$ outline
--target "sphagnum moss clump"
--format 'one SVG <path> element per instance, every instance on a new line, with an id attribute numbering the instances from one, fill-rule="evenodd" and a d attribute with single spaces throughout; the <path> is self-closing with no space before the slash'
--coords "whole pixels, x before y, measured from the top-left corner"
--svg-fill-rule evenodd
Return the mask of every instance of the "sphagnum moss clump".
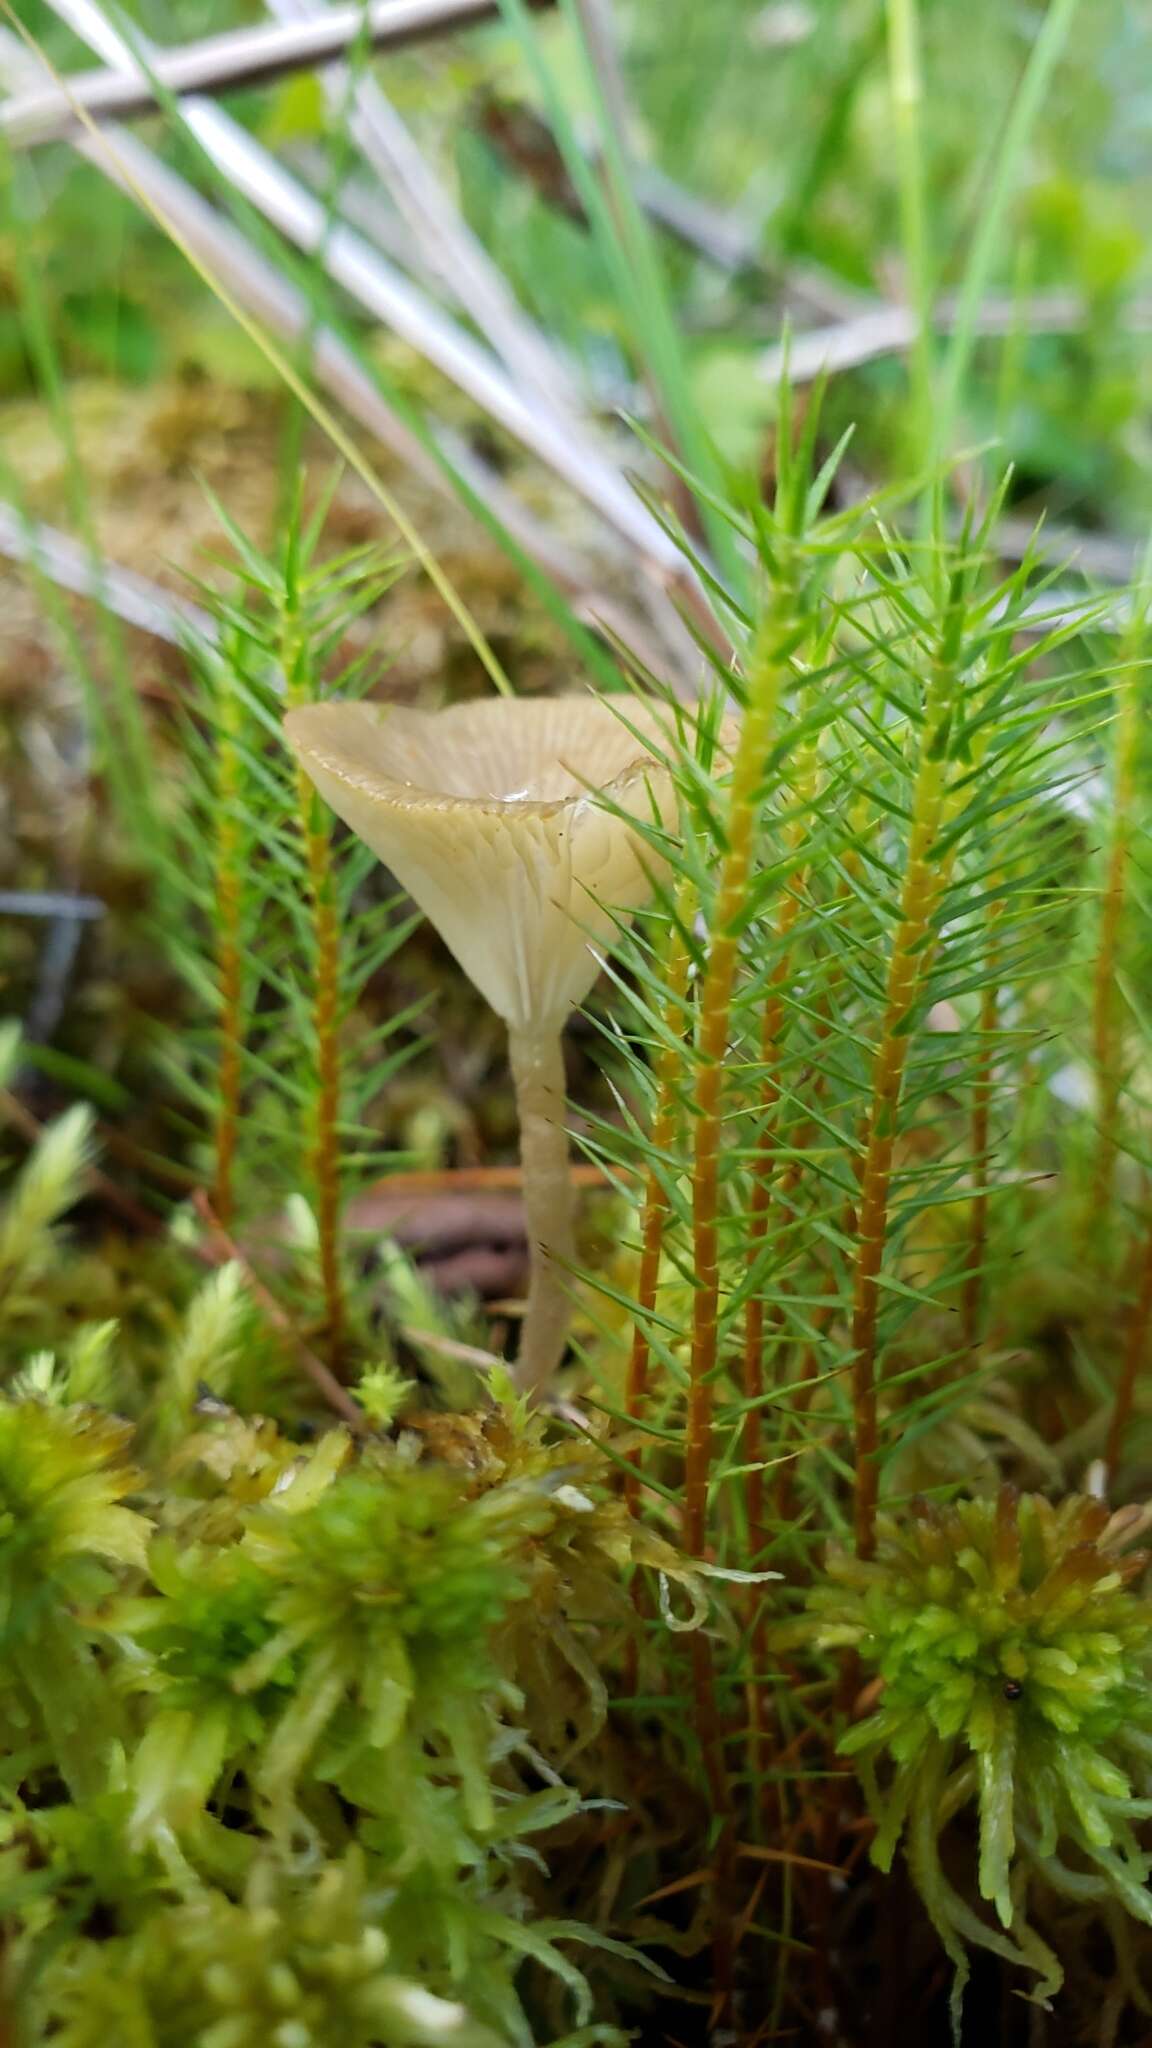
<path id="1" fill-rule="evenodd" d="M 65 1944 L 47 1972 L 46 1989 L 58 2039 L 72 2048 L 103 2048 L 111 2042 L 146 2042 L 150 2048 L 182 2048 L 191 2040 L 218 2048 L 372 2048 L 501 2048 L 498 2034 L 471 2019 L 461 2003 L 434 1994 L 394 1969 L 387 1938 L 373 1919 L 374 1902 L 366 1893 L 362 1860 L 354 1854 L 293 1885 L 271 1864 L 257 1866 L 240 1901 L 210 1889 L 157 1910 L 129 1935 L 102 1942 L 82 1941 Z"/>
<path id="2" fill-rule="evenodd" d="M 23 2048 L 48 2038 L 66 2048 L 130 2041 L 142 2048 L 319 2048 L 335 2041 L 365 2048 L 529 2048 L 534 2036 L 517 1987 L 525 1956 L 572 2001 L 578 2026 L 592 2018 L 591 1994 L 567 1944 L 615 1945 L 574 1920 L 542 1917 L 524 1880 L 541 1862 L 532 1841 L 581 1812 L 581 1797 L 542 1757 L 537 1734 L 558 1751 L 600 1730 L 607 1704 L 598 1669 L 602 1615 L 612 1633 L 635 1618 L 619 1581 L 634 1535 L 597 1447 L 553 1445 L 517 1402 L 457 1426 L 464 1455 L 454 1466 L 426 1457 L 420 1432 L 356 1442 L 337 1428 L 304 1445 L 215 1403 L 177 1455 L 158 1465 L 130 1422 L 51 1396 L 0 1399 L 0 2009 Z M 677 1575 L 676 1554 L 637 1529 L 635 1558 Z M 534 1623 L 545 1628 L 557 1661 L 525 1656 Z"/>
<path id="3" fill-rule="evenodd" d="M 828 1560 L 828 1579 L 809 1598 L 817 1639 L 826 1648 L 852 1649 L 880 1682 L 876 1704 L 839 1742 L 840 1753 L 856 1759 L 877 1828 L 873 1859 L 888 1870 L 902 1835 L 926 1907 L 957 1967 L 957 2001 L 966 1975 L 964 1944 L 974 1942 L 1039 1969 L 1047 1993 L 1061 1982 L 1058 1961 L 1026 1924 L 1024 1895 L 1030 1873 L 1078 1899 L 1115 1899 L 1140 1920 L 1152 1923 L 1151 1856 L 1137 1833 L 1152 1807 L 1152 1604 L 1141 1588 L 1148 1553 L 1126 1547 L 1149 1526 L 1149 1511 L 1131 1507 L 1112 1514 L 1096 1500 L 1075 1495 L 1058 1504 L 1004 1487 L 996 1498 L 960 1501 L 943 1508 L 916 1500 L 901 1523 L 882 1519 L 876 1556 L 867 1561 L 835 1551 Z M 1015 1939 L 1010 1944 L 966 1905 L 944 1874 L 938 1843 L 949 1820 L 974 1805 L 979 1823 L 978 1889 Z"/>
<path id="4" fill-rule="evenodd" d="M 81 1406 L 59 1407 L 31 1398 L 0 1401 L 0 1743 L 7 1737 L 18 1750 L 44 1748 L 75 1798 L 102 1791 L 110 1756 L 120 1733 L 118 1711 L 94 1660 L 85 1608 L 112 1584 L 114 1569 L 143 1566 L 148 1523 L 121 1503 L 139 1481 L 126 1456 L 132 1430 L 118 1419 Z"/>

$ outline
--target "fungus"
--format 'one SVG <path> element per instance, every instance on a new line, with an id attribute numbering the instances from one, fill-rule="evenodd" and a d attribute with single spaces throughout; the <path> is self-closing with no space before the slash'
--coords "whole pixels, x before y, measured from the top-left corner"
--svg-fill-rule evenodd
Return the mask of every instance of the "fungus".
<path id="1" fill-rule="evenodd" d="M 530 1281 L 518 1363 L 519 1383 L 537 1396 L 545 1390 L 563 1354 L 571 1311 L 564 1273 L 575 1257 L 561 1036 L 569 1011 L 586 996 L 621 923 L 649 898 L 659 857 L 630 820 L 671 823 L 676 798 L 667 766 L 667 716 L 656 705 L 628 699 L 623 719 L 612 703 L 584 695 L 542 700 L 491 699 L 430 713 L 375 703 L 324 703 L 296 708 L 284 720 L 288 740 L 321 795 L 392 871 L 442 937 L 465 972 L 506 1025 L 520 1123 L 523 1194 L 530 1250 Z"/>

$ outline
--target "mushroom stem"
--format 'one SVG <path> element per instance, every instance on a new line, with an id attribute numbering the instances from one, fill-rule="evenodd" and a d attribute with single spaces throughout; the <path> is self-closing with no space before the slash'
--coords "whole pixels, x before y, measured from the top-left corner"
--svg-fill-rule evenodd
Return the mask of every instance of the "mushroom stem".
<path id="1" fill-rule="evenodd" d="M 540 1032 L 509 1028 L 509 1049 L 519 1117 L 523 1197 L 530 1254 L 530 1281 L 516 1372 L 517 1383 L 536 1400 L 545 1393 L 564 1353 L 572 1306 L 565 1277 L 574 1260 L 573 1194 L 565 1120 L 566 1090 L 560 1030 L 546 1029 Z"/>

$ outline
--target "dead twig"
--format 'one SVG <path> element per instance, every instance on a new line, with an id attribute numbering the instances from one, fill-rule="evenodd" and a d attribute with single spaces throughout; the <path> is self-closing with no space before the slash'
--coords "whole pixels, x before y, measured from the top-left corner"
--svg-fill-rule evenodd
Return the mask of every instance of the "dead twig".
<path id="1" fill-rule="evenodd" d="M 792 385 L 812 382 L 822 374 L 848 370 L 908 348 L 916 335 L 916 317 L 911 308 L 892 305 L 868 306 L 846 318 L 793 336 L 787 344 L 776 344 L 759 355 L 756 372 L 765 383 L 776 387 L 786 367 Z M 1078 333 L 1092 318 L 1087 304 L 1075 294 L 1055 293 L 1020 302 L 1010 298 L 989 299 L 980 309 L 975 323 L 978 335 L 1007 336 L 1019 328 L 1030 334 Z M 1124 313 L 1124 324 L 1137 333 L 1152 328 L 1152 301 L 1134 300 Z M 934 309 L 933 324 L 942 333 L 950 332 L 960 312 L 957 299 L 945 296 Z"/>
<path id="2" fill-rule="evenodd" d="M 761 267 L 755 235 L 742 221 L 684 188 L 650 163 L 634 163 L 630 166 L 637 202 L 651 221 L 684 247 L 721 272 L 737 273 Z M 505 163 L 532 184 L 545 203 L 585 226 L 587 214 L 549 127 L 531 107 L 486 91 L 475 103 L 479 130 Z M 602 161 L 596 144 L 590 139 L 582 142 L 583 152 L 594 168 Z M 815 301 L 822 310 L 828 310 L 827 292 Z"/>
<path id="3" fill-rule="evenodd" d="M 65 917 L 79 921 L 92 921 L 100 918 L 106 913 L 106 906 L 102 899 L 82 894 L 74 894 L 66 890 L 48 891 L 0 890 L 0 915 L 13 915 L 52 920 Z"/>
<path id="4" fill-rule="evenodd" d="M 460 1193 L 497 1190 L 519 1190 L 522 1184 L 522 1171 L 519 1165 L 400 1171 L 389 1174 L 372 1188 L 366 1190 L 361 1200 L 368 1201 L 375 1195 L 395 1196 L 415 1194 Z M 571 1169 L 572 1184 L 579 1188 L 607 1188 L 611 1183 L 605 1171 L 594 1165 L 574 1165 Z"/>
<path id="5" fill-rule="evenodd" d="M 157 57 L 151 68 L 155 82 L 141 73 L 126 76 L 120 68 L 95 70 L 70 77 L 65 88 L 33 89 L 13 99 L 0 113 L 0 132 L 14 148 L 74 137 L 84 112 L 94 119 L 126 118 L 154 110 L 159 93 L 212 93 L 265 84 L 296 71 L 307 70 L 341 56 L 353 43 L 365 42 L 373 48 L 395 50 L 500 18 L 499 0 L 368 0 L 368 5 L 343 4 L 312 20 L 287 24 L 261 24 L 202 39 Z M 548 5 L 550 0 L 531 0 L 534 5 Z"/>
<path id="6" fill-rule="evenodd" d="M 149 1236 L 158 1236 L 165 1227 L 160 1219 L 146 1210 L 96 1166 L 90 1166 L 84 1176 L 85 1185 L 111 1208 L 118 1213 L 137 1230 Z M 10 1125 L 30 1146 L 35 1145 L 43 1134 L 44 1125 L 11 1090 L 0 1089 L 0 1119 Z"/>
<path id="7" fill-rule="evenodd" d="M 461 1363 L 481 1372 L 488 1372 L 506 1366 L 507 1361 L 496 1354 L 436 1332 L 405 1323 L 397 1326 L 397 1334 L 413 1348 L 456 1363 Z"/>
<path id="8" fill-rule="evenodd" d="M 13 561 L 30 564 L 57 586 L 102 605 L 129 625 L 176 646 L 184 644 L 189 629 L 209 638 L 215 637 L 215 624 L 209 614 L 194 603 L 169 594 L 135 572 L 111 562 L 52 526 L 23 517 L 18 507 L 0 501 L 0 554 Z"/>
<path id="9" fill-rule="evenodd" d="M 522 309 L 508 283 L 467 222 L 376 77 L 369 71 L 333 64 L 320 74 L 329 107 L 344 122 L 364 161 L 375 172 L 380 187 L 372 202 L 376 216 L 386 195 L 401 212 L 420 261 L 466 312 L 508 369 L 546 410 L 579 415 L 582 409 L 571 372 L 556 347 Z M 319 20 L 329 11 L 322 0 L 266 0 L 270 11 L 283 22 Z M 349 218 L 342 191 L 341 210 Z"/>
<path id="10" fill-rule="evenodd" d="M 255 1273 L 243 1252 L 215 1215 L 205 1190 L 196 1190 L 192 1197 L 192 1204 L 204 1227 L 207 1240 L 197 1248 L 200 1256 L 217 1267 L 234 1261 L 243 1273 L 247 1286 L 277 1333 L 284 1337 L 305 1372 L 329 1406 L 359 1435 L 369 1433 L 370 1425 L 362 1410 L 335 1376 L 306 1343 L 285 1311 Z"/>

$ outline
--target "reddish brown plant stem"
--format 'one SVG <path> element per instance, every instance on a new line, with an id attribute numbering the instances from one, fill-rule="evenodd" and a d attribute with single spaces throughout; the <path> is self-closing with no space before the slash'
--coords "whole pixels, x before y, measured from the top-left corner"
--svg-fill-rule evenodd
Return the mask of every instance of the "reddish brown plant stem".
<path id="1" fill-rule="evenodd" d="M 242 1251 L 215 1215 L 205 1192 L 197 1191 L 193 1196 L 193 1205 L 205 1228 L 206 1240 L 199 1250 L 208 1263 L 220 1265 L 232 1260 L 240 1266 L 249 1289 L 264 1311 L 272 1325 L 291 1347 L 300 1365 L 327 1403 L 357 1435 L 367 1433 L 368 1425 L 364 1412 L 321 1360 L 316 1357 L 296 1330 L 289 1317 L 254 1272 Z"/>
<path id="2" fill-rule="evenodd" d="M 133 1230 L 146 1237 L 164 1236 L 168 1228 L 161 1216 L 145 1208 L 100 1169 L 90 1166 L 83 1173 L 82 1184 L 129 1224 Z M 43 1134 L 45 1127 L 16 1096 L 6 1089 L 0 1087 L 0 1122 L 10 1125 L 29 1145 L 34 1146 Z M 98 1124 L 97 1129 L 103 1142 L 108 1138 L 105 1127 Z"/>

